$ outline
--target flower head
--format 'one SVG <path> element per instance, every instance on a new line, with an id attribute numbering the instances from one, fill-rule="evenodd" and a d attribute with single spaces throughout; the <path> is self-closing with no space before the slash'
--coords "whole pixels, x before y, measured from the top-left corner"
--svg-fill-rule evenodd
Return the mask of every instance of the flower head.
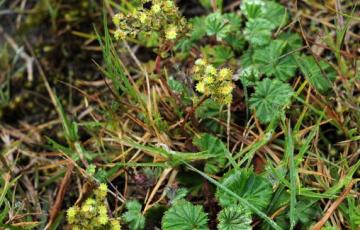
<path id="1" fill-rule="evenodd" d="M 203 93 L 205 92 L 205 83 L 202 81 L 198 82 L 196 85 L 196 89 L 198 92 Z"/>
<path id="2" fill-rule="evenodd" d="M 148 15 L 144 12 L 140 12 L 139 15 L 139 19 L 141 23 L 146 23 L 148 18 Z"/>
<path id="3" fill-rule="evenodd" d="M 107 189 L 108 189 L 106 184 L 102 183 L 101 183 L 97 189 L 95 191 L 95 193 L 94 191 L 97 200 L 102 200 L 106 198 L 107 193 Z"/>
<path id="4" fill-rule="evenodd" d="M 122 39 L 126 39 L 125 38 L 127 34 L 127 33 L 119 29 L 115 31 L 114 36 L 116 40 Z"/>
<path id="5" fill-rule="evenodd" d="M 176 39 L 177 35 L 177 26 L 173 25 L 170 26 L 166 29 L 165 34 L 166 39 L 171 40 L 172 40 Z"/>
<path id="6" fill-rule="evenodd" d="M 67 219 L 70 224 L 74 223 L 76 221 L 76 217 L 79 212 L 79 208 L 76 206 L 72 206 L 74 207 L 70 207 L 67 211 Z"/>
<path id="7" fill-rule="evenodd" d="M 219 72 L 219 78 L 222 80 L 230 80 L 232 76 L 232 71 L 228 68 L 222 68 Z"/>
<path id="8" fill-rule="evenodd" d="M 113 22 L 115 25 L 119 25 L 121 21 L 124 17 L 125 16 L 121 13 L 117 13 L 119 14 L 115 14 L 113 18 Z"/>
<path id="9" fill-rule="evenodd" d="M 157 4 L 153 4 L 151 8 L 151 11 L 156 14 L 160 12 L 161 11 L 161 7 L 160 4 L 159 4 L 155 3 Z"/>
<path id="10" fill-rule="evenodd" d="M 211 65 L 207 65 L 205 71 L 206 74 L 215 75 L 217 74 L 217 71 L 215 67 Z"/>

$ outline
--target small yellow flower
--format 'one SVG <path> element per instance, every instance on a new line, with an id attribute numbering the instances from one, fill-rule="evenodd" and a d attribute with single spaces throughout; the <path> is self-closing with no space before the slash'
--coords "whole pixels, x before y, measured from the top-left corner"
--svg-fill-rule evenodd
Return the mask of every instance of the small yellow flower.
<path id="1" fill-rule="evenodd" d="M 102 183 L 99 186 L 94 192 L 97 200 L 102 200 L 106 198 L 107 193 L 107 189 L 108 189 L 106 184 Z"/>
<path id="2" fill-rule="evenodd" d="M 220 79 L 218 80 L 230 80 L 232 75 L 232 73 L 230 69 L 228 68 L 222 68 L 219 72 L 219 77 Z"/>
<path id="3" fill-rule="evenodd" d="M 99 224 L 100 225 L 104 225 L 108 223 L 109 219 L 107 215 L 99 215 L 97 218 L 97 220 Z"/>
<path id="4" fill-rule="evenodd" d="M 121 230 L 121 226 L 119 221 L 114 219 L 115 220 L 111 220 L 110 222 L 111 228 L 111 230 Z"/>
<path id="5" fill-rule="evenodd" d="M 99 215 L 107 215 L 107 209 L 105 205 L 101 205 L 98 207 L 98 211 Z"/>
<path id="6" fill-rule="evenodd" d="M 211 65 L 207 65 L 205 71 L 206 74 L 215 75 L 217 74 L 217 71 L 215 67 Z"/>
<path id="7" fill-rule="evenodd" d="M 126 35 L 126 32 L 123 31 L 119 29 L 115 31 L 114 36 L 116 40 L 123 39 L 125 39 Z"/>
<path id="8" fill-rule="evenodd" d="M 160 12 L 161 10 L 161 8 L 159 4 L 153 4 L 152 8 L 151 6 L 151 11 L 156 14 Z"/>
<path id="9" fill-rule="evenodd" d="M 141 23 L 146 23 L 146 22 L 148 18 L 147 14 L 143 12 L 142 11 L 139 15 L 139 19 Z"/>
<path id="10" fill-rule="evenodd" d="M 204 82 L 207 84 L 211 84 L 215 81 L 213 77 L 212 76 L 208 76 L 204 78 Z"/>
<path id="11" fill-rule="evenodd" d="M 233 89 L 233 85 L 230 83 L 229 83 L 225 85 L 220 88 L 220 93 L 224 95 L 226 95 L 231 94 L 231 93 Z"/>
<path id="12" fill-rule="evenodd" d="M 201 82 L 198 82 L 196 86 L 196 90 L 201 93 L 204 93 L 205 91 L 205 84 L 202 80 Z"/>
<path id="13" fill-rule="evenodd" d="M 79 211 L 77 207 L 75 205 L 74 207 L 70 207 L 67 211 L 67 218 L 69 223 L 71 224 L 75 222 L 76 220 L 76 215 L 77 215 Z"/>
<path id="14" fill-rule="evenodd" d="M 201 67 L 199 66 L 194 66 L 193 70 L 195 74 L 200 72 L 201 71 Z"/>
<path id="15" fill-rule="evenodd" d="M 177 27 L 174 25 L 172 25 L 168 27 L 165 32 L 165 36 L 167 40 L 172 40 L 176 39 L 177 35 Z"/>
<path id="16" fill-rule="evenodd" d="M 207 64 L 205 60 L 200 58 L 201 59 L 197 59 L 195 62 L 195 65 L 199 65 L 202 66 Z"/>
<path id="17" fill-rule="evenodd" d="M 121 20 L 122 20 L 124 16 L 123 15 L 122 13 L 117 13 L 119 14 L 115 14 L 113 18 L 113 22 L 115 25 L 119 25 Z"/>

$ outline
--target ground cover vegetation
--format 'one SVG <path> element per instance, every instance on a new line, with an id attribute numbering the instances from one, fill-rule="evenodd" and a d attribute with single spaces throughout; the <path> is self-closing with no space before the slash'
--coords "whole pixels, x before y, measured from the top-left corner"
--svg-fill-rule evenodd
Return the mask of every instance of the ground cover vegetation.
<path id="1" fill-rule="evenodd" d="M 130 229 L 197 230 L 216 229 L 222 230 L 253 229 L 360 229 L 360 66 L 359 54 L 360 9 L 358 2 L 350 0 L 317 1 L 227 0 L 156 0 L 112 1 L 0 0 L 0 134 L 1 140 L 0 163 L 0 229 Z"/>

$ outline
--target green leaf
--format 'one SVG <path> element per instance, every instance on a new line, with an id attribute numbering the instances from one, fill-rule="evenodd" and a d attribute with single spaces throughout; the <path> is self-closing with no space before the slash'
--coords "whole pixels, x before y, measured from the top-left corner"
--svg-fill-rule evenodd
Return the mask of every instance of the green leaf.
<path id="1" fill-rule="evenodd" d="M 336 72 L 329 64 L 322 60 L 317 63 L 314 57 L 310 56 L 305 56 L 299 60 L 298 63 L 300 66 L 300 68 L 303 73 L 311 85 L 317 90 L 322 93 L 325 93 L 332 88 L 332 82 L 335 80 L 336 76 Z"/>
<path id="2" fill-rule="evenodd" d="M 251 224 L 252 222 L 251 213 L 250 211 L 245 209 L 241 206 L 230 206 L 221 210 L 218 215 L 218 226 L 217 226 L 219 230 L 251 230 L 252 228 Z"/>
<path id="3" fill-rule="evenodd" d="M 189 21 L 192 26 L 191 39 L 192 40 L 194 41 L 202 39 L 206 34 L 207 32 L 206 27 L 204 26 L 206 19 L 205 17 L 194 17 Z"/>
<path id="4" fill-rule="evenodd" d="M 205 24 L 206 32 L 208 36 L 216 36 L 217 40 L 221 41 L 222 40 L 227 37 L 227 36 L 230 32 L 232 28 L 231 23 L 230 25 L 229 20 L 222 16 L 220 12 L 216 12 L 211 14 L 206 17 Z"/>
<path id="5" fill-rule="evenodd" d="M 240 72 L 240 79 L 242 83 L 245 87 L 253 86 L 259 81 L 261 76 L 260 73 L 257 68 L 253 67 L 254 66 L 250 66 L 245 68 Z"/>
<path id="6" fill-rule="evenodd" d="M 236 194 L 240 197 L 243 198 L 258 209 L 263 210 L 267 207 L 270 202 L 272 194 L 272 187 L 268 180 L 260 175 L 256 175 L 254 172 L 247 170 L 232 170 L 222 177 L 221 184 Z M 233 205 L 238 203 L 237 199 L 222 190 L 223 189 L 217 188 L 216 196 L 221 206 L 225 207 Z"/>
<path id="7" fill-rule="evenodd" d="M 242 12 L 246 17 L 250 19 L 260 17 L 262 14 L 263 16 L 264 6 L 265 5 L 264 1 L 260 0 L 244 0 L 243 2 L 242 0 L 241 8 L 240 6 Z"/>
<path id="8" fill-rule="evenodd" d="M 145 228 L 145 218 L 142 214 L 141 209 L 142 209 L 142 205 L 136 200 L 131 200 L 133 201 L 127 201 L 126 203 L 126 207 L 128 211 L 126 212 L 122 215 L 122 219 L 127 223 L 129 224 L 129 228 L 132 230 L 141 230 Z"/>
<path id="9" fill-rule="evenodd" d="M 255 92 L 251 96 L 249 103 L 251 109 L 255 110 L 257 118 L 263 123 L 268 123 L 274 119 L 276 119 L 280 114 L 284 112 L 284 107 L 289 105 L 291 101 L 291 96 L 293 95 L 293 91 L 290 85 L 286 83 L 283 83 L 277 80 L 271 80 L 266 78 L 262 81 L 257 83 L 255 87 Z"/>
<path id="10" fill-rule="evenodd" d="M 193 205 L 192 203 L 185 200 L 181 200 L 177 202 L 167 211 L 165 213 L 162 220 L 162 229 L 165 230 L 208 230 L 207 224 L 208 220 L 207 214 L 203 211 L 203 207 L 199 205 Z"/>
<path id="11" fill-rule="evenodd" d="M 218 46 L 207 46 L 202 50 L 205 52 L 205 56 L 207 57 L 209 61 L 217 67 L 225 63 L 233 57 L 234 57 L 234 54 L 231 48 L 226 46 L 222 46 L 220 45 Z"/>
<path id="12" fill-rule="evenodd" d="M 287 44 L 286 42 L 279 40 L 273 40 L 267 47 L 263 48 L 256 49 L 254 53 L 253 58 L 254 62 L 262 72 L 268 76 L 274 76 L 280 80 L 286 81 L 293 77 L 297 68 L 296 62 L 295 61 L 291 54 L 284 54 L 284 50 Z"/>
<path id="13" fill-rule="evenodd" d="M 225 165 L 227 161 L 226 160 L 226 156 L 227 156 L 231 155 L 227 148 L 222 141 L 215 137 L 211 135 L 206 133 L 194 139 L 193 144 L 198 147 L 201 151 L 205 151 L 210 154 L 214 154 L 214 158 L 207 160 L 205 166 L 204 171 L 207 173 L 211 174 L 215 174 L 219 172 Z"/>
<path id="14" fill-rule="evenodd" d="M 256 19 L 251 19 L 246 23 L 246 27 L 244 31 L 244 34 L 245 38 L 251 45 L 256 46 L 262 46 L 267 44 L 270 43 L 271 39 L 272 31 L 274 28 L 274 26 L 269 20 L 261 18 L 254 18 Z"/>
<path id="15" fill-rule="evenodd" d="M 289 17 L 289 16 L 285 7 L 282 5 L 278 3 L 271 1 L 266 1 L 264 5 L 264 10 L 261 12 L 260 17 L 261 17 L 268 20 L 276 27 L 280 27 L 285 26 L 288 21 Z"/>
<path id="16" fill-rule="evenodd" d="M 347 212 L 348 210 L 349 221 L 351 228 L 352 229 L 356 229 L 359 225 L 360 227 L 360 206 L 359 202 L 357 205 L 355 199 L 351 197 L 352 198 L 348 198 L 348 207 Z"/>
<path id="17" fill-rule="evenodd" d="M 169 187 L 165 188 L 166 194 L 171 203 L 173 204 L 178 201 L 186 197 L 189 192 L 186 188 L 182 188 L 176 189 Z"/>
<path id="18" fill-rule="evenodd" d="M 213 100 L 212 99 L 208 99 L 196 110 L 195 114 L 198 119 L 202 119 L 202 127 L 210 130 L 217 133 L 221 131 L 221 127 L 218 122 L 214 121 L 212 118 L 226 119 L 226 111 L 221 109 L 221 105 L 220 105 Z"/>
<path id="19" fill-rule="evenodd" d="M 290 52 L 294 52 L 295 50 L 299 50 L 302 46 L 303 48 L 303 40 L 301 36 L 299 34 L 295 33 L 288 32 L 286 33 L 282 33 L 278 36 L 278 40 L 283 40 L 281 41 L 287 42 L 287 48 L 286 46 L 285 51 L 286 53 Z"/>

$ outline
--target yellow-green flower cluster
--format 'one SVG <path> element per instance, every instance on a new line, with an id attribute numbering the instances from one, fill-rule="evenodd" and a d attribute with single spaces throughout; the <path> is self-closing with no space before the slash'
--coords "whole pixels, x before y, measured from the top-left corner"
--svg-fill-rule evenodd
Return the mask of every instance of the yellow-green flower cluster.
<path id="1" fill-rule="evenodd" d="M 172 40 L 174 40 L 180 36 L 178 35 L 184 34 L 188 30 L 188 26 L 185 18 L 181 16 L 178 9 L 172 0 L 142 0 L 143 4 L 151 2 L 151 7 L 147 9 L 142 6 L 138 8 L 132 12 L 126 14 L 120 13 L 116 14 L 113 18 L 113 23 L 118 27 L 114 35 L 116 39 L 125 39 L 127 36 L 134 37 L 141 32 L 149 35 L 153 32 L 157 32 L 162 42 Z"/>
<path id="2" fill-rule="evenodd" d="M 106 198 L 107 192 L 107 188 L 106 184 L 101 184 L 94 192 L 95 196 L 89 198 L 80 206 L 76 206 L 76 205 L 72 207 L 67 210 L 67 220 L 69 224 L 71 224 L 73 230 L 98 229 L 104 229 L 119 230 L 121 229 L 120 222 L 116 219 L 111 219 L 109 218 L 107 209 L 104 203 Z"/>
<path id="3" fill-rule="evenodd" d="M 195 65 L 193 69 L 194 77 L 198 82 L 196 85 L 196 90 L 204 95 L 208 95 L 217 102 L 221 104 L 227 104 L 231 103 L 232 99 L 232 91 L 234 87 L 232 80 L 232 71 L 228 68 L 222 68 L 218 70 L 213 65 L 209 64 L 205 59 L 199 59 L 195 61 Z"/>

